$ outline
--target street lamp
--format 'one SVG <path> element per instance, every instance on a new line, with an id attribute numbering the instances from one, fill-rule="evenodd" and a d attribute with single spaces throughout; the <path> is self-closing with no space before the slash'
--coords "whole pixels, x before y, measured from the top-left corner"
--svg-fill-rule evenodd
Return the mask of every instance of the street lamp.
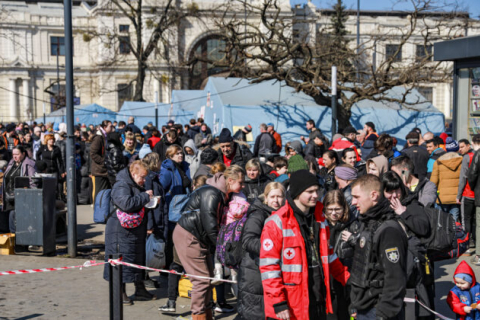
<path id="1" fill-rule="evenodd" d="M 159 126 L 158 128 L 158 91 L 155 91 L 155 125 L 158 131 Z"/>
<path id="2" fill-rule="evenodd" d="M 331 91 L 332 97 L 332 138 L 337 132 L 337 68 L 336 66 L 332 66 L 331 84 L 332 92 Z"/>
<path id="3" fill-rule="evenodd" d="M 357 32 L 356 36 L 357 44 L 357 66 L 356 74 L 357 82 L 359 79 L 359 70 L 358 72 L 359 64 L 359 55 L 360 37 L 360 0 L 357 0 Z"/>

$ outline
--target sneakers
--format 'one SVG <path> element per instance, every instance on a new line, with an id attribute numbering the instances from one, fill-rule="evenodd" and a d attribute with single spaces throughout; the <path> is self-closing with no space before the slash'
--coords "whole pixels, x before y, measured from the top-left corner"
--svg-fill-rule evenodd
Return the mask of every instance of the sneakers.
<path id="1" fill-rule="evenodd" d="M 166 304 L 165 305 L 158 308 L 159 311 L 164 312 L 176 312 L 176 301 L 172 300 L 168 300 Z"/>
<path id="2" fill-rule="evenodd" d="M 147 279 L 143 281 L 145 286 L 145 287 L 150 288 L 160 288 L 160 284 L 157 281 L 150 278 Z"/>
<path id="3" fill-rule="evenodd" d="M 474 264 L 476 265 L 480 265 L 480 256 L 478 255 L 474 255 L 471 259 L 470 261 Z"/>
<path id="4" fill-rule="evenodd" d="M 215 308 L 215 312 L 222 313 L 230 313 L 234 311 L 234 307 L 230 305 L 229 305 L 225 302 L 223 303 L 217 303 Z"/>

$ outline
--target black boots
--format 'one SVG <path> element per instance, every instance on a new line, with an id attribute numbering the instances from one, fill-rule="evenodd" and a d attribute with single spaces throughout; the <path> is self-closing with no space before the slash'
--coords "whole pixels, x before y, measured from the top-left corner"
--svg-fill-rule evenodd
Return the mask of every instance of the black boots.
<path id="1" fill-rule="evenodd" d="M 139 282 L 135 282 L 135 290 L 134 299 L 138 301 L 145 301 L 152 300 L 156 300 L 156 295 L 152 294 L 147 291 L 143 282 L 144 281 L 137 281 Z"/>

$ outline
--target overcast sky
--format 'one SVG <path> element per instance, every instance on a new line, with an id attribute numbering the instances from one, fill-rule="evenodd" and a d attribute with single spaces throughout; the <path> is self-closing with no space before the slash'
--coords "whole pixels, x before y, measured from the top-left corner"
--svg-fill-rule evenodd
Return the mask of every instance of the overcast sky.
<path id="1" fill-rule="evenodd" d="M 388 0 L 384 1 L 374 0 L 360 0 L 360 10 L 393 10 L 408 10 L 413 8 L 411 1 L 404 0 L 394 1 Z M 444 7 L 443 3 L 448 2 L 449 4 L 457 2 L 461 8 L 469 12 L 471 17 L 474 18 L 479 19 L 480 13 L 480 0 L 439 0 L 436 5 L 441 6 L 442 11 L 451 10 L 452 7 Z M 318 8 L 331 8 L 337 1 L 335 0 L 311 0 Z M 343 0 L 344 5 L 349 9 L 357 9 L 357 0 Z M 307 0 L 290 0 L 292 6 L 296 4 L 302 4 L 307 2 Z"/>

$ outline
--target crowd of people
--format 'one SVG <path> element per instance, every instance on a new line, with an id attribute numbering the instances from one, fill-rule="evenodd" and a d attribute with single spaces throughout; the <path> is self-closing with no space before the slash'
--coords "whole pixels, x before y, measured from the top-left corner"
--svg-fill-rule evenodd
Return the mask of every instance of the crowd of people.
<path id="1" fill-rule="evenodd" d="M 377 132 L 374 123 L 368 121 L 363 128 L 345 127 L 329 141 L 312 119 L 306 122 L 307 135 L 285 142 L 272 123 L 260 124 L 258 136 L 251 140 L 252 125 L 248 125 L 233 133 L 226 127 L 216 136 L 200 117 L 185 125 L 170 122 L 158 129 L 151 123 L 139 130 L 132 116 L 128 122 L 104 121 L 97 126 L 81 124 L 75 127 L 75 160 L 78 204 L 92 204 L 101 190 L 111 189 L 111 199 L 117 213 L 108 216 L 105 237 L 105 256 L 121 253 L 125 261 L 145 266 L 147 237 L 153 235 L 165 242 L 166 268 L 202 277 L 192 277 L 192 319 L 213 319 L 213 312 L 234 312 L 234 308 L 225 301 L 225 280 L 229 275 L 236 283 L 237 313 L 244 319 L 355 319 L 404 319 L 406 289 L 414 289 L 419 301 L 434 310 L 435 282 L 433 262 L 426 258 L 420 261 L 417 274 L 412 276 L 408 263 L 412 239 L 419 239 L 418 247 L 435 226 L 431 226 L 425 211 L 429 208 L 437 208 L 449 213 L 470 236 L 469 247 L 477 249 L 471 260 L 473 265 L 480 265 L 480 237 L 476 237 L 480 222 L 480 197 L 474 197 L 480 190 L 480 135 L 457 141 L 446 133 L 436 134 L 415 128 L 405 138 L 406 144 L 400 147 L 395 136 Z M 57 179 L 57 199 L 65 201 L 66 125 L 62 123 L 55 132 L 52 124 L 0 124 L 0 168 L 3 174 L 2 200 L 4 228 L 15 233 L 14 182 L 16 177 L 49 174 Z M 461 319 L 476 319 L 476 303 L 480 298 L 473 270 L 465 263 L 456 271 L 454 288 L 449 295 L 448 303 Z M 146 289 L 159 285 L 142 270 L 124 266 L 123 283 L 135 283 L 135 293 L 130 297 L 123 288 L 123 304 L 130 305 L 135 300 L 151 300 L 157 297 Z M 228 266 L 222 252 L 224 229 L 233 224 L 241 234 L 238 244 L 230 242 L 239 264 Z M 162 312 L 175 313 L 180 276 L 168 273 L 168 301 L 158 309 Z M 178 220 L 171 217 L 180 195 L 186 201 Z M 433 314 L 421 307 L 417 318 L 434 319 Z M 154 207 L 146 206 L 154 198 L 158 200 Z M 109 279 L 107 267 L 104 278 Z M 215 287 L 216 302 L 212 293 Z"/>

